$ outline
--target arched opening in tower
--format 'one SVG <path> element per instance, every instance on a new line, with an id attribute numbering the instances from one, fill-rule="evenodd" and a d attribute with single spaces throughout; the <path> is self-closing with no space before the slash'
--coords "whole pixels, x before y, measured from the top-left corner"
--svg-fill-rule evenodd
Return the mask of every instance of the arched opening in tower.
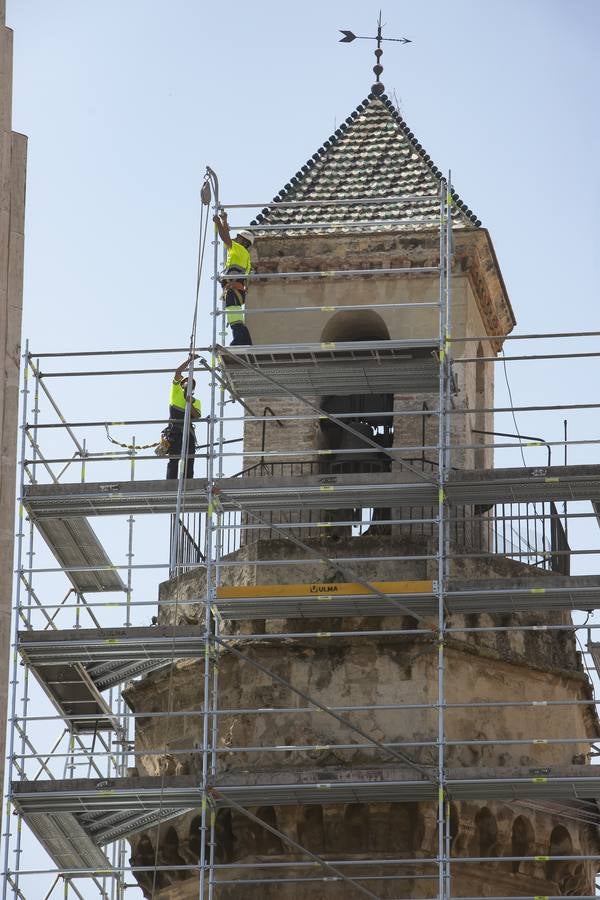
<path id="1" fill-rule="evenodd" d="M 546 878 L 550 881 L 556 882 L 561 888 L 561 884 L 568 875 L 569 871 L 569 863 L 563 860 L 556 860 L 551 858 L 558 856 L 568 856 L 573 854 L 573 844 L 571 836 L 567 828 L 561 825 L 556 825 L 551 833 L 548 852 L 549 860 L 546 864 L 545 869 Z"/>
<path id="2" fill-rule="evenodd" d="M 373 442 L 384 449 L 393 445 L 393 413 L 394 397 L 392 393 L 370 394 L 354 393 L 349 383 L 347 395 L 326 395 L 320 398 L 320 407 L 326 412 L 339 417 L 352 429 L 354 433 L 327 419 L 320 420 L 315 439 L 316 448 L 327 453 L 320 458 L 320 473 L 325 474 L 352 474 L 390 472 L 391 461 L 388 455 L 373 448 Z M 375 311 L 350 309 L 339 312 L 330 319 L 322 333 L 320 341 L 338 343 L 368 341 L 385 341 L 390 339 L 389 331 L 383 319 Z M 379 522 L 390 519 L 390 509 L 357 508 L 352 510 L 338 510 L 329 517 L 333 520 L 353 522 L 352 535 L 359 536 Z M 379 525 L 377 531 L 389 531 L 389 526 Z"/>
<path id="3" fill-rule="evenodd" d="M 530 819 L 520 814 L 513 823 L 511 837 L 511 856 L 516 857 L 529 856 L 533 855 L 533 850 L 535 842 L 535 834 Z M 512 864 L 512 870 L 515 874 L 521 872 L 526 874 L 531 865 L 526 862 L 516 859 Z"/>

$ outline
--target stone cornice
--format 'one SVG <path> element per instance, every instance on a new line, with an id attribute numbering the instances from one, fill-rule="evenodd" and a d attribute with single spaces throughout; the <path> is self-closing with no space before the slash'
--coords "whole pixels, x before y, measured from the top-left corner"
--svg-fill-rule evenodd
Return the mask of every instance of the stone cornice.
<path id="1" fill-rule="evenodd" d="M 466 229 L 454 232 L 455 250 L 455 261 L 468 275 L 487 334 L 492 338 L 491 342 L 495 353 L 501 349 L 504 337 L 510 333 L 517 324 L 489 232 L 483 228 L 477 229 Z"/>

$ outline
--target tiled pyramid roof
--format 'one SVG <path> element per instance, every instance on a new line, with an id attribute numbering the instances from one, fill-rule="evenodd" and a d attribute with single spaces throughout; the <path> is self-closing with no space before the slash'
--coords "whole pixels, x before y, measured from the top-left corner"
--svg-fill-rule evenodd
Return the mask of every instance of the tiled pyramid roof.
<path id="1" fill-rule="evenodd" d="M 303 224 L 366 221 L 380 222 L 409 217 L 423 219 L 418 228 L 436 227 L 439 219 L 439 206 L 437 200 L 421 199 L 436 194 L 443 176 L 385 94 L 380 97 L 370 94 L 295 175 L 273 200 L 273 205 L 262 210 L 252 224 L 257 225 Z M 394 196 L 414 196 L 414 203 L 382 204 L 370 206 L 324 206 L 277 209 L 277 203 L 305 200 L 335 200 L 339 198 L 384 198 Z M 482 224 L 454 192 L 454 227 L 477 227 Z M 373 224 L 373 229 L 387 228 Z"/>

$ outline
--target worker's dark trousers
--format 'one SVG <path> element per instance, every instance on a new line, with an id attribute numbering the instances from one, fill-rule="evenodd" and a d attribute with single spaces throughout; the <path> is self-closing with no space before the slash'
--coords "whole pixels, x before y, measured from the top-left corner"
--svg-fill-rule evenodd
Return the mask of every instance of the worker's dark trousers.
<path id="1" fill-rule="evenodd" d="M 230 326 L 232 331 L 233 339 L 231 342 L 230 346 L 252 345 L 252 340 L 248 329 L 246 325 L 242 323 L 235 323 Z"/>
<path id="2" fill-rule="evenodd" d="M 252 345 L 252 341 L 250 333 L 246 325 L 242 322 L 237 322 L 230 325 L 232 331 L 233 339 L 230 346 Z M 225 294 L 225 303 L 226 311 L 231 308 L 238 308 L 242 305 L 240 301 L 240 292 L 229 288 Z"/>
<path id="3" fill-rule="evenodd" d="M 183 429 L 173 428 L 172 435 L 172 444 L 170 450 L 170 454 L 173 458 L 169 459 L 166 477 L 168 479 L 177 479 L 178 475 L 179 462 L 181 457 L 183 436 Z M 187 460 L 185 478 L 193 478 L 195 445 L 195 437 L 194 432 L 190 429 L 187 452 Z"/>

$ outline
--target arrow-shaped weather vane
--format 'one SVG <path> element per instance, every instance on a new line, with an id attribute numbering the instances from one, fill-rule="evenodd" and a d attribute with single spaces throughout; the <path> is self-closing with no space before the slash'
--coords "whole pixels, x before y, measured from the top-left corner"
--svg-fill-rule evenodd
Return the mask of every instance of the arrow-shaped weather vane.
<path id="1" fill-rule="evenodd" d="M 383 25 L 380 11 L 378 21 L 377 36 L 359 36 L 348 30 L 340 30 L 343 36 L 339 41 L 349 43 L 357 39 L 375 40 L 378 46 L 375 50 L 376 64 L 373 68 L 376 78 L 376 82 L 372 87 L 372 91 L 377 97 L 384 93 L 385 88 L 380 79 L 383 69 L 381 62 L 381 58 L 383 54 L 381 47 L 382 41 L 388 41 L 397 42 L 405 44 L 412 42 L 410 39 L 404 38 L 397 39 L 393 38 L 384 38 L 382 34 Z"/>

